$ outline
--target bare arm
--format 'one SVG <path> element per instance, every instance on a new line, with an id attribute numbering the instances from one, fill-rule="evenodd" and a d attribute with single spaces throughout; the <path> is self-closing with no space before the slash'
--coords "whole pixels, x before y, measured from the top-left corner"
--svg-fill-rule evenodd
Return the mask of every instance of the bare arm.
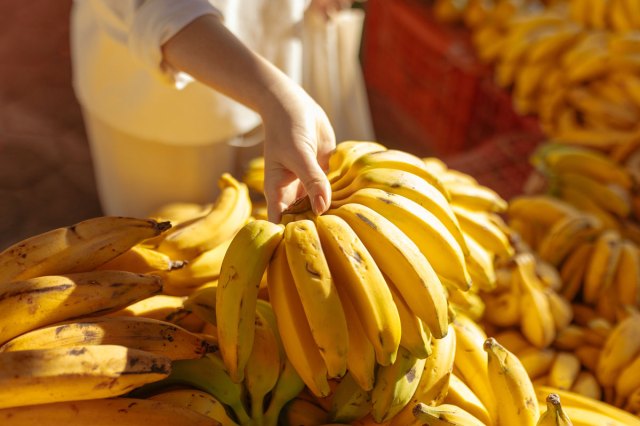
<path id="1" fill-rule="evenodd" d="M 165 62 L 174 68 L 186 72 L 197 80 L 247 106 L 261 115 L 265 129 L 265 195 L 267 200 L 269 219 L 278 222 L 283 209 L 301 193 L 300 183 L 310 197 L 314 211 L 318 214 L 323 212 L 329 207 L 331 194 L 329 183 L 323 170 L 335 145 L 335 136 L 325 113 L 302 89 L 272 64 L 246 47 L 213 15 L 205 15 L 194 20 L 163 45 L 163 57 Z"/>

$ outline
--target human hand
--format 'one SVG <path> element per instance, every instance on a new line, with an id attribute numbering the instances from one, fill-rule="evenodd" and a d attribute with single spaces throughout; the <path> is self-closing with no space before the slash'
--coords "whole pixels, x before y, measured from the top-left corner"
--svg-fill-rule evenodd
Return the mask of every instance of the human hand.
<path id="1" fill-rule="evenodd" d="M 292 84 L 282 96 L 282 102 L 262 115 L 265 131 L 265 181 L 264 188 L 269 220 L 278 223 L 281 218 L 282 211 L 298 198 L 308 194 L 314 214 L 320 214 L 327 210 L 331 201 L 331 190 L 329 182 L 323 169 L 327 167 L 330 154 L 335 147 L 335 136 L 331 125 L 325 113 L 309 95 L 301 88 Z"/>
<path id="2" fill-rule="evenodd" d="M 353 4 L 354 0 L 312 0 L 310 4 L 309 9 L 318 13 L 326 19 L 330 19 L 332 15 L 341 10 L 349 8 Z"/>

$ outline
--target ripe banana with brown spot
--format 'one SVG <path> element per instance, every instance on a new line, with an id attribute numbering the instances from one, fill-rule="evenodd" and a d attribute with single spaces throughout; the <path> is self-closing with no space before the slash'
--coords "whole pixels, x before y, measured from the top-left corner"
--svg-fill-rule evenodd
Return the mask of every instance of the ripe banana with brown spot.
<path id="1" fill-rule="evenodd" d="M 533 385 L 524 368 L 516 356 L 508 351 L 492 338 L 488 338 L 484 344 L 484 349 L 488 355 L 488 378 L 493 393 L 499 404 L 497 412 L 497 425 L 506 425 L 535 426 L 539 417 L 538 402 Z"/>
<path id="2" fill-rule="evenodd" d="M 104 398 L 121 395 L 145 384 L 161 380 L 171 372 L 171 359 L 147 352 L 116 345 L 88 345 L 58 348 L 42 349 L 0 353 L 0 408 L 15 407 L 36 404 Z"/>
<path id="3" fill-rule="evenodd" d="M 345 220 L 338 216 L 329 214 L 317 217 L 316 222 L 319 238 L 335 284 L 347 295 L 367 335 L 375 350 L 377 362 L 383 365 L 391 364 L 395 358 L 400 343 L 402 326 L 398 309 L 386 280 L 372 256 L 356 233 Z"/>
<path id="4" fill-rule="evenodd" d="M 276 314 L 278 329 L 289 361 L 304 383 L 315 396 L 329 396 L 330 389 L 327 377 L 327 368 L 315 342 L 301 302 L 294 281 L 288 262 L 285 246 L 281 244 L 276 250 L 268 268 L 268 285 L 270 301 Z M 271 412 L 271 418 L 276 420 L 279 412 Z"/>
<path id="5" fill-rule="evenodd" d="M 451 233 L 436 216 L 413 201 L 403 196 L 391 193 L 375 188 L 363 188 L 350 195 L 348 203 L 361 204 L 379 213 L 412 239 L 437 273 L 443 283 L 465 290 L 470 289 L 471 281 L 466 265 L 463 250 Z"/>
<path id="6" fill-rule="evenodd" d="M 0 342 L 4 343 L 17 336 L 40 327 L 82 316 L 95 316 L 117 310 L 161 291 L 161 281 L 157 276 L 137 274 L 121 271 L 95 271 L 89 272 L 52 276 L 44 276 L 0 284 L 0 308 L 3 313 L 4 320 L 0 325 Z"/>
<path id="7" fill-rule="evenodd" d="M 363 205 L 353 203 L 330 210 L 330 213 L 343 218 L 355 232 L 367 248 L 380 269 L 390 280 L 410 307 L 411 311 L 427 325 L 432 335 L 436 338 L 440 338 L 446 335 L 448 320 L 446 292 L 430 263 L 412 240 L 389 220 L 374 210 Z"/>
<path id="8" fill-rule="evenodd" d="M 342 377 L 347 370 L 348 332 L 344 311 L 321 243 L 316 224 L 310 220 L 305 219 L 288 223 L 285 229 L 283 242 L 286 249 L 286 255 L 290 270 L 312 334 L 317 347 L 326 364 L 329 377 Z"/>
<path id="9" fill-rule="evenodd" d="M 40 404 L 21 407 L 0 409 L 0 421 L 6 426 L 58 425 L 73 426 L 85 426 L 89 424 L 97 426 L 138 426 L 142 424 L 152 424 L 158 426 L 219 426 L 220 422 L 192 410 L 168 402 L 134 398 L 110 398 Z M 223 426 L 232 426 L 224 423 Z"/>
<path id="10" fill-rule="evenodd" d="M 251 221 L 241 228 L 232 240 L 223 260 L 216 295 L 215 306 L 216 324 L 221 355 L 232 379 L 237 382 L 242 382 L 244 370 L 252 350 L 255 325 L 255 315 L 259 286 L 273 253 L 283 238 L 284 226 L 265 221 Z"/>
<path id="11" fill-rule="evenodd" d="M 91 271 L 121 254 L 142 241 L 159 235 L 171 227 L 170 223 L 144 219 L 121 217 L 102 216 L 85 220 L 68 227 L 54 229 L 18 242 L 0 252 L 0 283 L 22 280 L 48 275 L 62 274 Z"/>
<path id="12" fill-rule="evenodd" d="M 56 324 L 35 329 L 11 340 L 0 347 L 0 352 L 12 352 L 26 350 L 56 348 L 83 345 L 118 345 L 149 352 L 167 357 L 172 360 L 199 358 L 213 349 L 210 344 L 195 334 L 173 324 L 155 319 L 132 317 L 97 317 Z"/>
<path id="13" fill-rule="evenodd" d="M 251 203 L 247 186 L 239 182 L 229 174 L 225 173 L 219 179 L 218 184 L 221 190 L 210 211 L 204 216 L 195 218 L 177 225 L 159 243 L 158 250 L 169 255 L 173 258 L 190 260 L 204 252 L 213 248 L 230 239 L 245 225 L 251 214 Z"/>

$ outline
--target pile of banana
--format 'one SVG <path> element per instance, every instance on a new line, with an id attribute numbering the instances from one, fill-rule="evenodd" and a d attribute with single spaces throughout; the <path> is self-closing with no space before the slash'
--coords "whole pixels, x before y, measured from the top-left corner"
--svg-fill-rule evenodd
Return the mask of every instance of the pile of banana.
<path id="1" fill-rule="evenodd" d="M 546 133 L 564 143 L 583 145 L 607 151 L 638 138 L 640 113 L 640 77 L 637 72 L 640 66 L 640 5 L 634 0 L 591 0 L 557 1 L 546 5 L 539 1 L 509 0 L 496 1 L 482 0 L 463 2 L 444 0 L 434 4 L 435 15 L 446 21 L 463 21 L 471 30 L 473 43 L 480 58 L 494 67 L 494 80 L 498 85 L 511 91 L 514 107 L 521 114 L 533 114 L 539 117 L 542 126 Z"/>
<path id="2" fill-rule="evenodd" d="M 566 424 L 567 417 L 577 425 L 640 425 L 640 420 L 610 404 L 637 412 L 640 395 L 634 374 L 640 351 L 631 345 L 639 316 L 622 304 L 602 315 L 597 304 L 584 303 L 580 288 L 572 298 L 562 299 L 566 285 L 558 259 L 538 256 L 523 227 L 507 225 L 502 216 L 515 210 L 490 189 L 434 158 L 421 158 L 374 143 L 349 141 L 340 143 L 330 159 L 329 177 L 333 193 L 331 209 L 319 217 L 310 214 L 306 198 L 290 207 L 278 225 L 261 218 L 250 190 L 260 195 L 263 161 L 255 159 L 241 182 L 226 173 L 220 177 L 220 195 L 210 204 L 172 203 L 150 214 L 148 219 L 100 217 L 29 238 L 0 252 L 0 301 L 6 313 L 0 323 L 0 419 L 3 425 L 85 425 L 99 417 L 103 425 L 139 425 L 152 420 L 161 425 L 312 425 L 335 424 L 374 425 L 529 425 Z M 625 297 L 637 296 L 638 287 L 625 286 Z M 595 218 L 594 235 L 602 232 L 602 224 Z"/>

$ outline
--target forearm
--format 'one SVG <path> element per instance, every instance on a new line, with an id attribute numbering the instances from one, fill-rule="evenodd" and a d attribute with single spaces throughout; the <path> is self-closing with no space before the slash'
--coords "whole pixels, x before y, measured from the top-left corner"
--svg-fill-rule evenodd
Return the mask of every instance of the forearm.
<path id="1" fill-rule="evenodd" d="M 270 63 L 249 49 L 230 32 L 215 15 L 203 15 L 189 24 L 163 45 L 163 60 L 173 68 L 185 72 L 197 80 L 243 104 L 262 115 L 273 108 L 280 105 L 291 85 L 286 75 Z"/>

